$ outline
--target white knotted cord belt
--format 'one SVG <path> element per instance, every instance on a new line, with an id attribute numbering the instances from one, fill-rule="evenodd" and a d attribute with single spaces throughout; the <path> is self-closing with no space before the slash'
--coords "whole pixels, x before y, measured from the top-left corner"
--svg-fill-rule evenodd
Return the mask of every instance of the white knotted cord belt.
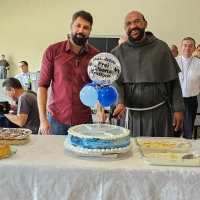
<path id="1" fill-rule="evenodd" d="M 128 118 L 129 110 L 142 111 L 150 110 L 160 106 L 166 102 L 164 101 L 154 106 L 146 108 L 132 108 L 126 107 L 127 112 L 126 110 L 125 124 L 125 128 L 129 129 L 128 128 L 128 120 L 129 122 Z"/>

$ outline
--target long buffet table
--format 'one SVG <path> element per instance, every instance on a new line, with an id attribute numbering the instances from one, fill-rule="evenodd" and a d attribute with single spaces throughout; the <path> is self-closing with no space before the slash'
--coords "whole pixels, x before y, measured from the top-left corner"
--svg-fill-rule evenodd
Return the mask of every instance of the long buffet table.
<path id="1" fill-rule="evenodd" d="M 8 200 L 78 200 L 123 200 L 158 200 L 199 199 L 200 195 L 200 167 L 184 167 L 158 166 L 148 165 L 144 163 L 136 146 L 132 138 L 133 147 L 132 151 L 119 155 L 118 159 L 110 158 L 80 157 L 76 157 L 74 152 L 65 149 L 63 144 L 66 136 L 36 135 L 31 135 L 30 139 L 27 144 L 20 146 L 12 146 L 18 150 L 16 154 L 9 158 L 0 160 L 0 200 Z M 194 150 L 200 150 L 200 140 L 193 143 Z"/>

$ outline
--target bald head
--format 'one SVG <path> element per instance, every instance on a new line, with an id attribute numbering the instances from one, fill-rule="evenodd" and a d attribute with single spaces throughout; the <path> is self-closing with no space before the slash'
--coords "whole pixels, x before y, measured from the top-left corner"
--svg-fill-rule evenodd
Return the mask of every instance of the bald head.
<path id="1" fill-rule="evenodd" d="M 119 45 L 127 40 L 128 38 L 127 34 L 123 34 L 125 35 L 122 35 L 118 41 L 118 43 Z"/>
<path id="2" fill-rule="evenodd" d="M 128 13 L 125 18 L 125 22 L 123 23 L 125 23 L 127 18 L 133 15 L 140 17 L 140 19 L 143 19 L 141 20 L 146 21 L 143 14 L 137 11 L 132 11 Z"/>
<path id="3" fill-rule="evenodd" d="M 145 41 L 146 37 L 145 30 L 147 27 L 147 22 L 144 17 L 143 14 L 137 11 L 132 11 L 126 15 L 124 23 L 124 27 L 127 35 L 128 35 L 129 41 L 133 43 L 141 43 Z"/>

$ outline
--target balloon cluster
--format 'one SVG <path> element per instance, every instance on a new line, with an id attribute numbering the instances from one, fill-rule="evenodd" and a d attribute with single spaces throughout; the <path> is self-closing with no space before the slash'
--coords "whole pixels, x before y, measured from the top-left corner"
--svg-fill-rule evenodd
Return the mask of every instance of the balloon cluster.
<path id="1" fill-rule="evenodd" d="M 85 85 L 80 92 L 80 98 L 83 104 L 84 104 L 91 107 L 95 105 L 97 101 L 98 100 L 103 107 L 107 107 L 111 105 L 116 101 L 118 94 L 117 95 L 117 90 L 112 86 L 109 85 L 118 78 L 121 72 L 121 67 L 119 62 L 117 58 L 111 54 L 109 53 L 100 53 L 92 58 L 89 63 L 87 71 L 88 71 L 88 75 L 93 82 Z"/>

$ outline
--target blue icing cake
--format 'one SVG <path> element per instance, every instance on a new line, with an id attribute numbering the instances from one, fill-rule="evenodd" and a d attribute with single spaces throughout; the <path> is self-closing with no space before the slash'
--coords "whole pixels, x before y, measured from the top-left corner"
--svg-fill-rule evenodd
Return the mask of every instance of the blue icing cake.
<path id="1" fill-rule="evenodd" d="M 129 130 L 122 127 L 112 125 L 104 124 L 98 125 L 100 124 L 81 124 L 83 125 L 78 125 L 70 128 L 68 131 L 68 135 L 66 140 L 65 143 L 66 148 L 67 148 L 73 151 L 84 153 L 123 153 L 130 150 L 131 148 L 130 136 L 130 132 Z"/>

